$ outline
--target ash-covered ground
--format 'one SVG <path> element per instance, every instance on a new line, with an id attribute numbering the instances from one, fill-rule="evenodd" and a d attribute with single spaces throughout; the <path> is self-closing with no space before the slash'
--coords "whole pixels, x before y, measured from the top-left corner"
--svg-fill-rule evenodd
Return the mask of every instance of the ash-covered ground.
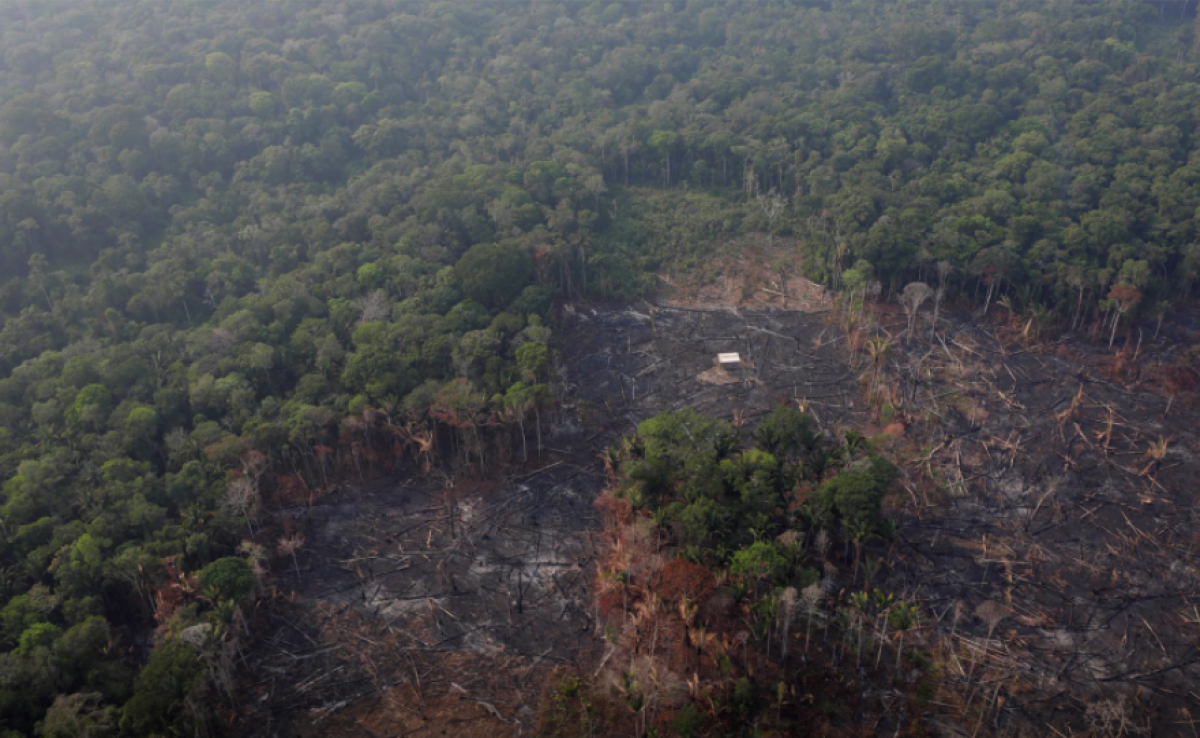
<path id="1" fill-rule="evenodd" d="M 632 306 L 573 306 L 565 311 L 561 361 L 562 412 L 548 421 L 540 460 L 494 481 L 449 480 L 418 474 L 344 486 L 309 509 L 290 511 L 310 532 L 296 572 L 277 571 L 295 594 L 271 613 L 273 635 L 253 653 L 239 731 L 245 736 L 431 735 L 498 736 L 531 734 L 544 678 L 557 666 L 592 669 L 605 644 L 591 613 L 593 538 L 601 523 L 591 504 L 605 483 L 601 452 L 656 412 L 690 407 L 750 428 L 776 404 L 803 402 L 830 433 L 885 425 L 866 397 L 870 365 L 860 348 L 852 365 L 845 335 L 816 314 L 763 307 Z M 899 319 L 880 383 L 905 434 L 888 451 L 906 474 L 894 512 L 901 522 L 897 544 L 871 543 L 872 554 L 890 561 L 871 583 L 919 605 L 926 617 L 912 638 L 948 654 L 940 675 L 956 701 L 930 705 L 930 725 L 950 736 L 964 720 L 986 733 L 1019 735 L 1049 724 L 1063 733 L 1200 736 L 1200 610 L 1197 413 L 1184 399 L 1171 400 L 1148 385 L 1107 379 L 1111 354 L 1079 346 L 1014 348 L 967 320 L 943 320 L 935 333 L 907 342 L 898 339 Z M 713 368 L 719 352 L 739 352 L 748 365 L 731 373 Z M 1156 464 L 1148 450 L 1165 440 L 1166 452 Z"/>
<path id="2" fill-rule="evenodd" d="M 245 736 L 404 735 L 523 735 L 533 730 L 541 687 L 550 670 L 563 664 L 588 669 L 604 644 L 591 615 L 593 535 L 601 523 L 591 504 L 606 481 L 599 454 L 646 418 L 664 410 L 689 407 L 752 425 L 776 404 L 803 398 L 826 425 L 854 424 L 864 408 L 855 381 L 840 359 L 839 337 L 816 316 L 792 311 L 644 307 L 577 307 L 566 310 L 562 356 L 563 411 L 546 432 L 539 468 L 516 471 L 499 481 L 440 480 L 424 475 L 346 484 L 308 509 L 287 510 L 308 531 L 297 573 L 280 565 L 278 573 L 294 595 L 270 614 L 273 635 L 252 655 L 251 680 L 238 726 Z M 753 367 L 713 380 L 716 353 L 738 351 Z"/>
<path id="3" fill-rule="evenodd" d="M 1155 341 L 1152 324 L 1131 335 L 1126 353 L 1073 339 L 1024 345 L 999 339 L 994 328 L 962 319 L 942 321 L 934 334 L 901 340 L 902 321 L 893 321 L 894 348 L 887 374 L 898 391 L 891 396 L 909 424 L 907 443 L 896 450 L 909 473 L 912 504 L 905 507 L 899 563 L 887 581 L 892 588 L 921 595 L 947 651 L 958 656 L 946 676 L 993 705 L 984 724 L 1014 734 L 1053 724 L 1063 734 L 1200 736 L 1200 420 L 1194 391 L 1163 391 L 1162 375 L 1195 368 L 1171 366 L 1177 353 L 1197 344 L 1197 334 L 1182 315 Z"/>

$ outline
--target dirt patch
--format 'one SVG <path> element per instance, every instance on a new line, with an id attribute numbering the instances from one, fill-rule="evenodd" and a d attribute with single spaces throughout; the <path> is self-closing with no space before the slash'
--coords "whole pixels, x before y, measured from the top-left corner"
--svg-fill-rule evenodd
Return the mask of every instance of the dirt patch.
<path id="1" fill-rule="evenodd" d="M 659 273 L 662 290 L 659 303 L 667 307 L 681 307 L 778 309 L 815 313 L 830 309 L 830 299 L 826 289 L 796 273 L 797 262 L 795 241 L 782 240 L 769 244 L 760 238 L 746 237 L 725 246 L 726 255 L 715 256 L 701 273 L 679 274 Z"/>
<path id="2" fill-rule="evenodd" d="M 743 360 L 738 366 L 729 368 L 719 365 L 715 365 L 697 375 L 696 380 L 702 383 L 714 385 L 727 385 L 758 381 L 755 368 L 751 362 Z"/>
<path id="3" fill-rule="evenodd" d="M 622 307 L 581 307 L 569 314 L 571 338 L 563 352 L 563 364 L 568 367 L 568 403 L 590 430 L 596 423 L 615 423 L 604 431 L 613 440 L 630 431 L 638 421 L 664 411 L 688 407 L 747 427 L 779 403 L 804 403 L 824 427 L 831 430 L 867 422 L 867 409 L 854 374 L 841 359 L 843 339 L 819 318 L 801 311 L 786 311 L 773 308 L 707 308 L 660 304 L 638 310 Z M 751 380 L 717 384 L 700 381 L 699 377 L 712 368 L 717 353 L 737 351 L 752 367 Z"/>

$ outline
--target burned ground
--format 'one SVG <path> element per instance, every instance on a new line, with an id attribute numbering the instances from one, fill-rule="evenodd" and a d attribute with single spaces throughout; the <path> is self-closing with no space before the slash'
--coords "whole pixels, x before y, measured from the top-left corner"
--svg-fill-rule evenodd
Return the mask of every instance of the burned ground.
<path id="1" fill-rule="evenodd" d="M 345 484 L 310 507 L 284 511 L 308 531 L 296 568 L 280 566 L 278 574 L 294 593 L 270 613 L 272 636 L 258 647 L 239 722 L 242 735 L 434 735 L 448 729 L 462 735 L 517 735 L 532 732 L 541 682 L 556 665 L 588 667 L 604 644 L 591 614 L 591 564 L 599 518 L 590 505 L 606 481 L 599 454 L 645 418 L 668 409 L 689 407 L 751 424 L 777 404 L 803 397 L 824 423 L 854 425 L 866 417 L 853 377 L 839 359 L 841 339 L 817 317 L 795 312 L 643 307 L 577 308 L 566 315 L 568 341 L 562 353 L 563 412 L 545 439 L 540 469 L 510 474 L 500 483 L 438 481 L 419 475 Z M 757 368 L 743 370 L 731 384 L 700 382 L 719 351 L 737 351 Z"/>
<path id="2" fill-rule="evenodd" d="M 259 701 L 243 721 L 246 735 L 379 735 L 438 734 L 450 728 L 458 735 L 516 735 L 531 726 L 545 672 L 556 664 L 583 662 L 594 645 L 588 592 L 589 532 L 597 524 L 590 503 L 598 487 L 598 473 L 588 458 L 548 451 L 543 468 L 495 483 L 437 481 L 417 476 L 344 486 L 309 509 L 292 511 L 310 532 L 296 572 L 279 572 L 294 589 L 293 601 L 275 609 L 273 638 L 263 646 L 254 689 Z M 555 438 L 573 443 L 571 433 Z"/>
<path id="3" fill-rule="evenodd" d="M 1198 417 L 1191 396 L 1166 397 L 1149 382 L 1136 382 L 1128 369 L 1139 362 L 1076 341 L 1025 346 L 1001 339 L 992 328 L 964 320 L 943 321 L 933 337 L 900 341 L 901 320 L 890 325 L 897 338 L 890 373 L 894 406 L 909 419 L 906 452 L 914 504 L 906 506 L 899 562 L 888 583 L 921 594 L 956 664 L 980 663 L 974 687 L 959 668 L 948 669 L 966 691 L 1008 698 L 988 719 L 1002 729 L 1053 724 L 1065 734 L 1092 728 L 1100 736 L 1141 731 L 1155 735 L 1196 736 L 1200 707 L 1200 520 L 1197 513 Z M 1140 363 L 1168 362 L 1179 346 L 1197 339 L 1180 324 L 1170 342 L 1146 342 Z"/>
<path id="4" fill-rule="evenodd" d="M 567 381 L 582 418 L 588 424 L 602 423 L 607 434 L 614 438 L 629 432 L 638 421 L 655 414 L 686 407 L 749 426 L 778 404 L 805 401 L 825 428 L 850 427 L 866 422 L 866 408 L 852 371 L 841 361 L 843 338 L 815 314 L 770 309 L 655 306 L 647 304 L 639 309 L 601 310 L 581 307 L 571 318 L 575 338 L 563 356 L 563 365 L 570 367 Z M 729 381 L 711 381 L 715 359 L 719 352 L 738 352 L 749 365 L 730 374 Z"/>
<path id="5" fill-rule="evenodd" d="M 904 421 L 904 438 L 885 441 L 907 474 L 892 513 L 901 519 L 899 540 L 876 584 L 920 605 L 926 617 L 913 641 L 943 651 L 943 693 L 931 706 L 933 725 L 955 722 L 1011 734 L 1049 723 L 1064 733 L 1092 728 L 1195 736 L 1200 713 L 1198 652 L 1198 556 L 1196 411 L 1185 402 L 1107 379 L 1110 354 L 1078 357 L 1080 347 L 1016 348 L 968 320 L 943 321 L 934 340 L 895 341 L 881 381 L 889 406 L 882 417 L 866 398 L 868 363 L 822 315 L 757 306 L 642 305 L 630 307 L 575 306 L 564 314 L 566 340 L 560 361 L 563 410 L 546 436 L 540 462 L 494 483 L 436 481 L 420 474 L 347 485 L 307 510 L 289 511 L 310 531 L 295 572 L 278 571 L 295 593 L 271 614 L 273 635 L 256 650 L 240 723 L 243 735 L 519 735 L 533 732 L 541 684 L 553 668 L 566 665 L 589 674 L 604 647 L 589 592 L 599 517 L 590 505 L 606 481 L 599 453 L 656 412 L 689 407 L 749 427 L 779 402 L 803 402 L 830 433 Z M 711 381 L 715 355 L 736 350 L 751 364 L 728 381 Z M 1161 438 L 1167 441 L 1165 456 L 1147 454 Z"/>

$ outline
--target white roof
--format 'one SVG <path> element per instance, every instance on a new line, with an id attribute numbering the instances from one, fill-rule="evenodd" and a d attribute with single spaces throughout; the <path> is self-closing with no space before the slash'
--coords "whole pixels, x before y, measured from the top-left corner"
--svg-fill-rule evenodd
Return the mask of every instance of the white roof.
<path id="1" fill-rule="evenodd" d="M 726 364 L 741 363 L 740 354 L 732 351 L 731 353 L 719 353 L 717 357 L 719 363 Z"/>

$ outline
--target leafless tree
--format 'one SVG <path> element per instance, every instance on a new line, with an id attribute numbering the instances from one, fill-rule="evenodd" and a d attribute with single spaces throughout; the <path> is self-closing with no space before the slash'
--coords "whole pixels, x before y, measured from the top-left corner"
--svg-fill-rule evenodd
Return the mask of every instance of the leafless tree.
<path id="1" fill-rule="evenodd" d="M 935 294 L 933 289 L 923 282 L 912 282 L 905 287 L 900 297 L 900 301 L 906 312 L 908 320 L 907 336 L 911 336 L 916 317 L 922 304 Z"/>
<path id="2" fill-rule="evenodd" d="M 164 437 L 164 441 L 166 445 L 168 456 L 173 457 L 183 457 L 195 448 L 190 435 L 184 428 L 174 428 L 166 433 Z"/>
<path id="3" fill-rule="evenodd" d="M 242 470 L 245 477 L 251 480 L 257 486 L 261 477 L 267 470 L 269 463 L 265 455 L 257 451 L 248 451 L 241 459 Z"/>
<path id="4" fill-rule="evenodd" d="M 217 328 L 212 331 L 208 338 L 207 344 L 210 351 L 217 356 L 228 356 L 239 341 L 231 331 L 221 328 Z"/>
<path id="5" fill-rule="evenodd" d="M 367 323 L 381 321 L 391 317 L 391 304 L 385 289 L 376 289 L 358 300 L 356 304 L 361 314 L 360 323 Z"/>
<path id="6" fill-rule="evenodd" d="M 869 298 L 873 302 L 882 294 L 882 283 L 878 280 L 872 280 L 867 285 L 863 294 L 863 303 L 862 308 L 864 311 Z"/>
<path id="7" fill-rule="evenodd" d="M 940 304 L 945 297 L 947 279 L 953 268 L 949 262 L 943 260 L 936 263 L 936 268 L 939 280 L 938 288 L 935 293 L 935 308 L 933 326 L 932 331 L 936 331 L 936 327 L 940 316 Z"/>
<path id="8" fill-rule="evenodd" d="M 266 564 L 267 560 L 267 556 L 265 548 L 260 544 L 249 541 L 242 541 L 239 545 L 239 552 L 249 559 L 252 573 L 254 574 L 256 587 L 259 592 L 264 591 L 264 580 L 268 572 Z"/>
<path id="9" fill-rule="evenodd" d="M 278 542 L 277 549 L 278 553 L 282 556 L 291 556 L 298 581 L 301 577 L 296 552 L 305 544 L 306 540 L 302 533 L 294 533 L 296 534 L 283 538 Z"/>
<path id="10" fill-rule="evenodd" d="M 781 633 L 782 655 L 785 660 L 787 656 L 789 641 L 789 635 L 791 624 L 797 605 L 797 591 L 795 587 L 788 587 L 783 592 L 781 596 L 782 615 L 781 622 Z"/>
<path id="11" fill-rule="evenodd" d="M 1115 340 L 1115 334 L 1121 318 L 1140 303 L 1142 296 L 1142 292 L 1132 285 L 1118 284 L 1111 288 L 1108 297 L 1113 306 L 1112 330 L 1110 337 L 1109 348 L 1111 348 Z"/>
<path id="12" fill-rule="evenodd" d="M 822 528 L 817 533 L 814 540 L 814 544 L 819 555 L 824 558 L 830 548 L 831 542 L 830 536 L 826 530 Z"/>
<path id="13" fill-rule="evenodd" d="M 759 192 L 756 196 L 756 203 L 767 223 L 768 246 L 773 243 L 774 223 L 783 212 L 786 206 L 786 200 L 773 189 L 765 194 Z"/>
<path id="14" fill-rule="evenodd" d="M 629 667 L 624 673 L 610 672 L 606 680 L 611 688 L 633 703 L 635 699 L 641 704 L 638 713 L 638 735 L 643 734 L 647 725 L 651 723 L 658 710 L 663 706 L 670 707 L 677 705 L 687 696 L 687 687 L 685 682 L 663 665 L 661 665 L 648 655 L 640 655 L 632 658 Z"/>
<path id="15" fill-rule="evenodd" d="M 951 607 L 952 621 L 952 627 L 950 637 L 951 641 L 955 637 L 958 625 L 964 612 L 964 604 L 960 601 L 955 601 Z"/>
<path id="16" fill-rule="evenodd" d="M 803 589 L 801 593 L 802 603 L 807 620 L 806 636 L 805 643 L 805 658 L 807 658 L 808 647 L 809 648 L 813 619 L 820 613 L 820 603 L 824 593 L 820 585 L 815 583 Z"/>
<path id="17" fill-rule="evenodd" d="M 231 482 L 222 500 L 222 506 L 234 514 L 242 516 L 245 521 L 252 540 L 254 537 L 254 531 L 252 523 L 252 519 L 258 505 L 258 496 L 256 486 L 249 478 L 239 477 Z"/>
<path id="18" fill-rule="evenodd" d="M 1068 271 L 1067 278 L 1068 284 L 1078 290 L 1078 294 L 1077 303 L 1073 312 L 1071 324 L 1071 329 L 1075 330 L 1082 314 L 1082 307 L 1085 290 L 1088 283 L 1083 273 L 1075 269 Z"/>
<path id="19" fill-rule="evenodd" d="M 225 639 L 229 636 L 229 629 L 215 627 L 210 623 L 200 623 L 184 629 L 179 636 L 181 641 L 194 647 L 199 654 L 208 671 L 211 683 L 220 689 L 232 703 L 236 700 L 236 691 L 234 677 L 234 652 L 237 648 L 234 641 Z"/>
<path id="20" fill-rule="evenodd" d="M 879 378 L 883 365 L 886 360 L 888 352 L 891 346 L 889 341 L 885 338 L 881 336 L 872 336 L 867 340 L 866 348 L 872 362 L 872 379 L 869 394 L 869 398 L 874 398 L 879 382 Z"/>

